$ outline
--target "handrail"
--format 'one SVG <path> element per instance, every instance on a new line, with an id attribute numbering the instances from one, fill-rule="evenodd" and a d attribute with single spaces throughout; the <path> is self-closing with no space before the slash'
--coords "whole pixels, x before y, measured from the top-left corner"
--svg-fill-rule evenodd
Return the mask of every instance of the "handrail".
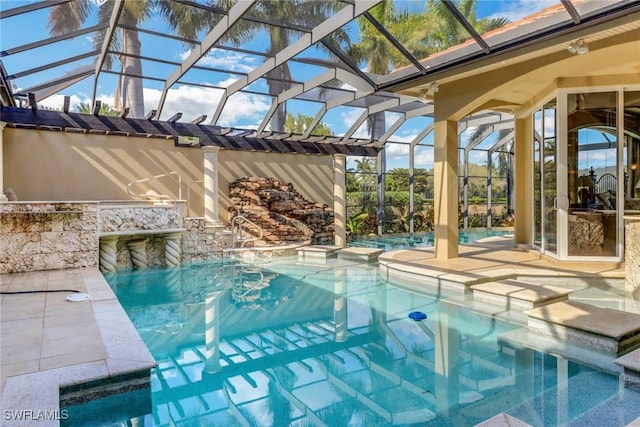
<path id="1" fill-rule="evenodd" d="M 154 176 L 149 178 L 144 178 L 136 181 L 130 182 L 127 186 L 127 192 L 130 196 L 134 197 L 138 197 L 147 199 L 151 198 L 162 199 L 168 199 L 168 197 L 164 195 L 158 194 L 155 191 L 151 190 L 144 194 L 133 193 L 131 190 L 131 187 L 137 184 L 153 180 L 156 180 L 163 177 L 171 175 L 176 175 L 178 178 L 178 199 L 182 201 L 182 179 L 180 175 L 176 172 L 172 171 Z"/>
<path id="2" fill-rule="evenodd" d="M 197 181 L 193 181 L 188 185 L 187 194 L 187 206 L 188 212 L 192 213 L 191 204 L 191 193 L 192 189 L 195 184 L 204 184 L 204 180 L 199 180 Z"/>
<path id="3" fill-rule="evenodd" d="M 245 247 L 244 246 L 247 242 L 259 240 L 263 237 L 263 229 L 258 225 L 247 218 L 241 215 L 237 215 L 233 217 L 231 222 L 232 242 L 232 246 L 235 247 L 236 243 L 242 239 L 241 247 Z M 242 237 L 243 228 L 241 224 L 238 224 L 238 220 L 243 221 L 254 227 L 259 231 L 259 237 L 252 236 L 253 238 L 244 240 Z M 239 231 L 239 239 L 236 235 L 236 227 Z"/>
<path id="4" fill-rule="evenodd" d="M 243 293 L 238 295 L 234 295 L 234 297 L 239 299 L 244 297 L 251 292 L 255 290 L 263 289 L 267 285 L 264 281 L 264 275 L 262 271 L 257 271 L 260 276 L 260 280 L 256 282 L 253 286 L 247 287 Z M 244 268 L 241 273 L 241 284 L 244 284 Z"/>

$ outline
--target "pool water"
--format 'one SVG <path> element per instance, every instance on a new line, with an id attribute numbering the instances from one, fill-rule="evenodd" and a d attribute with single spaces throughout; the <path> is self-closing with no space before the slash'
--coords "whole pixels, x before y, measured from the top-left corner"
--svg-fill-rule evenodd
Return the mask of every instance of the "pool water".
<path id="1" fill-rule="evenodd" d="M 533 425 L 625 425 L 640 416 L 640 398 L 636 392 L 621 388 L 619 374 L 602 372 L 526 348 L 515 350 L 501 344 L 501 336 L 522 326 L 505 323 L 471 310 L 455 298 L 413 291 L 400 284 L 381 280 L 377 267 L 329 259 L 326 265 L 303 265 L 291 258 L 282 258 L 263 265 L 233 262 L 119 272 L 107 275 L 107 279 L 158 363 L 152 377 L 152 413 L 136 418 L 137 425 L 152 426 L 471 426 L 504 412 Z M 407 314 L 417 311 L 427 314 L 426 321 L 412 321 Z"/>
<path id="2" fill-rule="evenodd" d="M 357 247 L 378 248 L 386 251 L 419 247 L 430 247 L 434 246 L 434 236 L 433 232 L 422 232 L 418 233 L 407 233 L 389 234 L 369 236 L 360 236 L 355 240 L 348 243 L 348 246 Z M 465 230 L 463 229 L 459 230 L 458 240 L 460 244 L 464 244 L 473 242 L 490 237 L 511 235 L 514 232 L 509 228 L 475 228 Z"/>

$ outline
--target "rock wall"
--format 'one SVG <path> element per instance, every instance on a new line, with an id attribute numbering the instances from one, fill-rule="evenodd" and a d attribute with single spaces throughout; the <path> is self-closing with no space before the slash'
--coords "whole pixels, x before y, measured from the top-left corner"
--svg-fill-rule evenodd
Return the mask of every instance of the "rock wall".
<path id="1" fill-rule="evenodd" d="M 102 202 L 100 205 L 99 232 L 102 236 L 106 233 L 113 233 L 132 234 L 138 231 L 143 232 L 149 230 L 175 229 L 183 226 L 183 222 L 185 207 L 183 202 L 175 201 L 170 204 L 156 204 L 139 202 L 135 204 Z"/>
<path id="2" fill-rule="evenodd" d="M 239 214 L 262 227 L 264 243 L 273 244 L 301 242 L 316 244 L 332 244 L 334 240 L 334 212 L 328 205 L 309 201 L 298 192 L 290 182 L 286 184 L 274 178 L 252 177 L 244 177 L 229 183 L 229 195 L 231 199 L 233 212 L 232 217 Z"/>
<path id="3" fill-rule="evenodd" d="M 223 258 L 223 249 L 230 246 L 230 236 L 220 231 L 208 227 L 205 218 L 194 217 L 184 219 L 184 226 L 186 230 L 183 234 L 182 239 L 182 260 L 186 263 L 193 263 L 208 260 L 220 259 Z"/>
<path id="4" fill-rule="evenodd" d="M 0 203 L 0 273 L 10 273 L 98 266 L 98 236 L 97 232 L 98 212 L 97 203 L 25 202 Z"/>
<path id="5" fill-rule="evenodd" d="M 625 288 L 627 296 L 640 301 L 640 217 L 636 219 L 630 219 L 626 221 L 625 230 Z"/>

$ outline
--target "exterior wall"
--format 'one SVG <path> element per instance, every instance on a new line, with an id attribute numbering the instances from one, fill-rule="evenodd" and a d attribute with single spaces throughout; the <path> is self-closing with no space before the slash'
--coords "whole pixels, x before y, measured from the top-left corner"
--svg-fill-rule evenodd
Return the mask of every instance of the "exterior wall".
<path id="1" fill-rule="evenodd" d="M 182 199 L 190 201 L 187 216 L 203 216 L 202 185 L 195 182 L 203 180 L 203 151 L 198 148 L 175 147 L 173 140 L 81 134 L 23 129 L 5 128 L 3 132 L 4 152 L 4 186 L 14 189 L 19 201 L 130 200 L 126 188 L 130 182 L 169 172 L 177 172 L 183 180 Z M 238 178 L 249 176 L 273 177 L 285 182 L 292 182 L 305 197 L 316 202 L 332 205 L 333 201 L 332 156 L 249 152 L 222 150 L 219 157 L 220 220 L 227 222 L 230 203 L 227 184 Z M 151 186 L 138 186 L 136 192 L 143 193 L 151 189 L 178 200 L 177 181 L 170 176 L 157 181 Z"/>
<path id="2" fill-rule="evenodd" d="M 0 273 L 25 272 L 43 270 L 98 266 L 98 203 L 13 203 L 0 203 Z"/>

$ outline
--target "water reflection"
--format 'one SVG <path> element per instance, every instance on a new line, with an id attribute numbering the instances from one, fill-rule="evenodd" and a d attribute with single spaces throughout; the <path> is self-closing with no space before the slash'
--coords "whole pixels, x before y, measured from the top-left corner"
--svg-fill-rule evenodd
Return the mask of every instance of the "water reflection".
<path id="1" fill-rule="evenodd" d="M 139 270 L 108 278 L 122 303 L 159 364 L 153 376 L 153 412 L 137 425 L 224 425 L 277 426 L 474 425 L 504 411 L 533 425 L 574 425 L 587 411 L 607 410 L 614 402 L 619 409 L 621 426 L 640 416 L 640 400 L 634 392 L 620 391 L 618 374 L 598 372 L 569 361 L 538 353 L 523 346 L 506 345 L 501 337 L 520 328 L 477 313 L 454 299 L 416 293 L 379 281 L 376 267 L 351 265 L 336 267 L 273 264 L 265 268 L 235 264 L 182 268 L 169 274 L 166 270 Z M 417 310 L 427 313 L 429 319 L 418 323 L 407 318 L 408 313 Z M 598 393 L 583 393 L 587 385 Z"/>

